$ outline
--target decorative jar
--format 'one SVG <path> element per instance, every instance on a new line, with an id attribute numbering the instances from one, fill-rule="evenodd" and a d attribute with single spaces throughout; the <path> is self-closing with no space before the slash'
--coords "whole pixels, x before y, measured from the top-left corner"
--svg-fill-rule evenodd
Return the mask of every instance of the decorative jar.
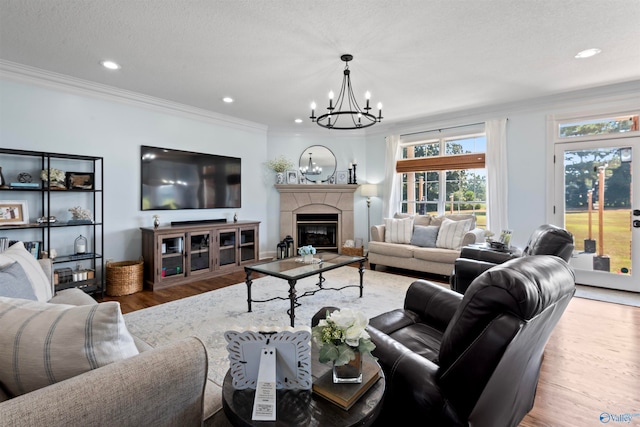
<path id="1" fill-rule="evenodd" d="M 333 383 L 362 383 L 362 355 L 356 348 L 354 351 L 355 359 L 350 360 L 345 364 L 341 365 L 337 365 L 335 359 L 333 362 Z"/>
<path id="2" fill-rule="evenodd" d="M 87 245 L 87 239 L 81 235 L 79 237 L 75 239 L 75 246 L 74 244 L 75 250 L 75 254 L 84 254 L 86 253 Z"/>

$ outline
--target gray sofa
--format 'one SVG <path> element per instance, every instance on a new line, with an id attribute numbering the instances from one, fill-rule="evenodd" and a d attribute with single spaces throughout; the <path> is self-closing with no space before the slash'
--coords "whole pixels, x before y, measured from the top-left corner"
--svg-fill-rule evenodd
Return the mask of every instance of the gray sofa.
<path id="1" fill-rule="evenodd" d="M 405 239 L 406 243 L 401 243 L 389 241 L 386 227 L 389 223 L 371 226 L 371 238 L 368 249 L 368 259 L 371 269 L 375 271 L 376 265 L 381 265 L 439 275 L 450 276 L 456 259 L 460 256 L 461 248 L 467 245 L 484 240 L 485 229 L 475 228 L 475 216 L 464 214 L 449 214 L 438 217 L 427 215 L 416 215 L 396 214 L 394 219 L 403 220 L 412 219 L 413 233 L 411 240 Z M 469 223 L 454 242 L 445 243 L 440 234 L 443 229 L 442 224 L 449 221 L 465 221 Z M 423 230 L 427 233 L 431 233 L 431 239 L 420 241 L 417 237 L 417 230 Z"/>
<path id="2" fill-rule="evenodd" d="M 163 347 L 153 348 L 137 337 L 131 336 L 140 354 L 96 368 L 59 382 L 13 397 L 0 383 L 0 425 L 5 426 L 170 426 L 227 425 L 221 406 L 221 388 L 207 379 L 208 361 L 206 349 L 199 339 L 192 337 Z M 73 306 L 92 306 L 98 303 L 94 299 L 80 290 L 74 288 L 58 292 L 47 302 L 53 304 L 65 304 Z M 40 266 L 52 284 L 52 268 L 50 260 L 39 260 Z M 0 323 L 11 320 L 3 317 L 0 309 Z M 12 299 L 4 297 L 5 302 Z"/>

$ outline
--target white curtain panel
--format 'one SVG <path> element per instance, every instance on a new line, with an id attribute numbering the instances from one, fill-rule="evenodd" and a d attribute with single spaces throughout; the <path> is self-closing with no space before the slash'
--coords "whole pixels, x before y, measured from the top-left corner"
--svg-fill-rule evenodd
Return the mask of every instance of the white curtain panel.
<path id="1" fill-rule="evenodd" d="M 396 173 L 396 161 L 399 157 L 400 143 L 400 135 L 391 135 L 386 137 L 385 170 L 385 176 L 383 188 L 382 207 L 383 218 L 390 218 L 399 210 L 400 204 L 400 185 L 401 175 Z"/>
<path id="2" fill-rule="evenodd" d="M 507 119 L 502 119 L 490 120 L 485 123 L 485 127 L 487 146 L 486 158 L 487 180 L 487 228 L 497 235 L 504 229 L 508 229 L 508 184 L 506 127 Z"/>

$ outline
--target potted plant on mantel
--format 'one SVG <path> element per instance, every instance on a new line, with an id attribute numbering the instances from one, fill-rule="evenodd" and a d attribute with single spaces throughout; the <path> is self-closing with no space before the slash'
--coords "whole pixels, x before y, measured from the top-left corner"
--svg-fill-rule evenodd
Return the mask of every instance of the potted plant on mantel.
<path id="1" fill-rule="evenodd" d="M 284 177 L 284 173 L 288 170 L 293 168 L 293 162 L 291 161 L 283 155 L 266 162 L 267 167 L 275 172 L 276 172 L 276 184 L 284 184 L 285 180 Z"/>

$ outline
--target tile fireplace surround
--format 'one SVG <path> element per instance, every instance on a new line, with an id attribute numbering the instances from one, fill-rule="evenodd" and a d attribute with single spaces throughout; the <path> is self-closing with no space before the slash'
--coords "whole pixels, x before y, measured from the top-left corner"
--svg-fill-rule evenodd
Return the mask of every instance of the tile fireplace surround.
<path id="1" fill-rule="evenodd" d="M 304 184 L 296 185 L 274 185 L 280 194 L 280 240 L 289 235 L 294 238 L 294 247 L 298 247 L 296 226 L 297 214 L 338 214 L 337 240 L 339 249 L 343 245 L 345 240 L 354 239 L 354 198 L 353 194 L 358 188 L 357 184 L 345 185 Z"/>

